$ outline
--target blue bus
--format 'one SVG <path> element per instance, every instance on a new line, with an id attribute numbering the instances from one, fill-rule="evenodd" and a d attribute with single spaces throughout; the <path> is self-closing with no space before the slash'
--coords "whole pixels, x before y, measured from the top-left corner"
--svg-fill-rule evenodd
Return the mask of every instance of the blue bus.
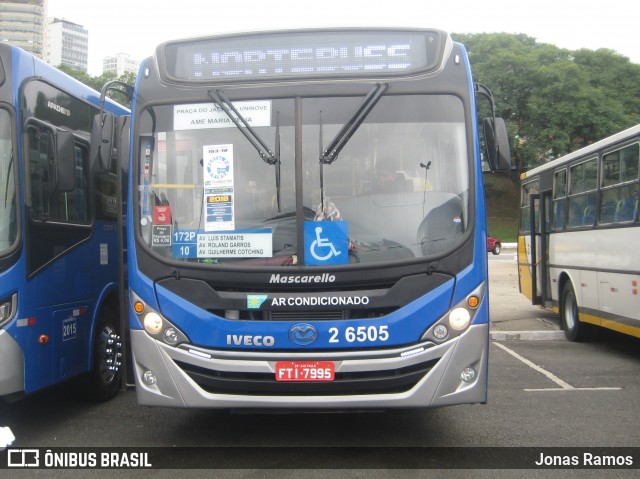
<path id="1" fill-rule="evenodd" d="M 224 35 L 165 42 L 141 66 L 133 96 L 128 233 L 128 266 L 132 359 L 138 402 L 144 405 L 215 408 L 346 409 L 422 407 L 486 402 L 489 328 L 487 282 L 486 224 L 476 96 L 491 97 L 485 86 L 474 84 L 466 50 L 443 31 L 422 29 L 313 29 Z M 494 114 L 483 122 L 489 162 L 495 168 L 510 167 L 505 123 Z"/>
<path id="2" fill-rule="evenodd" d="M 99 112 L 100 94 L 18 48 L 1 44 L 0 49 L 0 397 L 14 399 L 74 377 L 78 378 L 83 390 L 92 398 L 103 401 L 115 394 L 120 384 L 119 365 L 121 358 L 119 298 L 120 253 L 118 247 L 118 193 L 116 162 L 97 161 L 97 147 L 92 148 L 91 135 L 93 119 Z M 128 110 L 109 100 L 103 106 L 117 119 L 128 115 Z"/>

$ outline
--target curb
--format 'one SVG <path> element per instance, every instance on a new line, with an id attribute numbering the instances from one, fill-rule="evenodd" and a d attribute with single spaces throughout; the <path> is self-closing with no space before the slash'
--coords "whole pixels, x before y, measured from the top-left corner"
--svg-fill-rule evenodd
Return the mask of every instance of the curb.
<path id="1" fill-rule="evenodd" d="M 495 341 L 510 341 L 525 340 L 530 341 L 553 340 L 567 340 L 564 331 L 558 330 L 553 331 L 496 331 L 490 332 L 490 340 Z"/>

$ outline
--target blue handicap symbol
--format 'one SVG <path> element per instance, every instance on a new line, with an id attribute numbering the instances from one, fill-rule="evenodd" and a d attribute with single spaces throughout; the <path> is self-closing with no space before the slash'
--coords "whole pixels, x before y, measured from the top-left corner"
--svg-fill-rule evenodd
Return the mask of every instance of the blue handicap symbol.
<path id="1" fill-rule="evenodd" d="M 348 264 L 348 238 L 347 223 L 344 221 L 305 221 L 304 226 L 305 265 L 325 265 Z"/>

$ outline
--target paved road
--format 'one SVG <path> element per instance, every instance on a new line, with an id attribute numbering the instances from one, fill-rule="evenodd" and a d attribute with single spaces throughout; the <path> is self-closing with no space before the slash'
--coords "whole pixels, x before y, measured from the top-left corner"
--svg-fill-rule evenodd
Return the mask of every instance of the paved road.
<path id="1" fill-rule="evenodd" d="M 519 292 L 517 264 L 514 249 L 503 249 L 502 253 L 497 256 L 489 254 L 490 298 L 490 311 L 492 338 L 501 340 L 522 338 L 539 340 L 544 339 L 564 339 L 564 335 L 560 330 L 559 319 L 556 314 L 533 305 Z"/>

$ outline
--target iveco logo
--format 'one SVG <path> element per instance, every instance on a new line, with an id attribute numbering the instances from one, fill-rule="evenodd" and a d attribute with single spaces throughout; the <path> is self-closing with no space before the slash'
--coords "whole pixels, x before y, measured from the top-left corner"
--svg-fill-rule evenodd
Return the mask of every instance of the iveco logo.
<path id="1" fill-rule="evenodd" d="M 311 344 L 317 340 L 318 336 L 318 332 L 314 326 L 306 323 L 300 323 L 291 327 L 289 331 L 289 337 L 294 344 L 303 345 L 307 345 Z"/>

